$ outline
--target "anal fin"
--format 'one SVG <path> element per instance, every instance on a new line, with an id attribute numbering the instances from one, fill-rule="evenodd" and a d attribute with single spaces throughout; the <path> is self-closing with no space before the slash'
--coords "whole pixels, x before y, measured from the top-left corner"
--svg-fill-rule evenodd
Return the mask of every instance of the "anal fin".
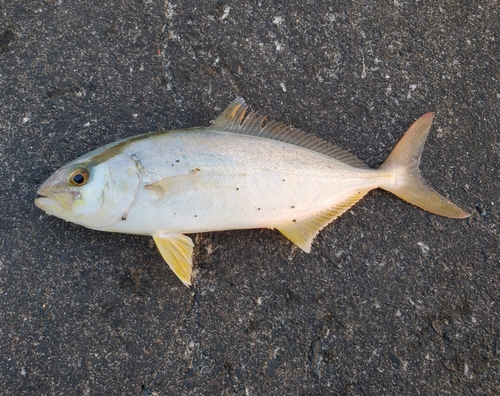
<path id="1" fill-rule="evenodd" d="M 192 254 L 194 245 L 191 239 L 183 234 L 173 233 L 159 233 L 153 234 L 153 238 L 160 253 L 169 266 L 182 282 L 187 286 L 191 286 L 192 264 Z"/>
<path id="2" fill-rule="evenodd" d="M 286 223 L 276 227 L 282 234 L 307 253 L 310 252 L 312 241 L 323 228 L 346 211 L 368 193 L 369 190 L 365 190 L 357 193 L 332 207 L 313 216 L 299 221 Z"/>

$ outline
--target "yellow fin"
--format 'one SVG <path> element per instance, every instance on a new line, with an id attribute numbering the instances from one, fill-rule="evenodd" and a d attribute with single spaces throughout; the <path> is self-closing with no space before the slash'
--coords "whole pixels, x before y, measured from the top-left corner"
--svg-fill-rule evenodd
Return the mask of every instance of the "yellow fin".
<path id="1" fill-rule="evenodd" d="M 183 234 L 171 233 L 159 233 L 153 234 L 153 238 L 159 251 L 164 259 L 173 271 L 184 284 L 188 286 L 191 286 L 192 262 L 192 254 L 194 245 L 191 239 Z"/>
<path id="2" fill-rule="evenodd" d="M 427 113 L 414 122 L 396 146 L 385 162 L 378 168 L 382 170 L 396 172 L 397 176 L 396 181 L 391 181 L 379 187 L 390 192 L 410 203 L 432 213 L 443 216 L 453 218 L 466 218 L 471 215 L 464 211 L 456 205 L 427 185 L 426 181 L 420 176 L 419 166 L 424 144 L 429 133 L 434 115 L 434 113 Z"/>
<path id="3" fill-rule="evenodd" d="M 301 249 L 309 254 L 312 242 L 316 235 L 327 225 L 346 211 L 363 197 L 369 190 L 361 191 L 332 207 L 313 216 L 306 219 L 294 222 L 293 221 L 276 227 L 279 231 Z"/>

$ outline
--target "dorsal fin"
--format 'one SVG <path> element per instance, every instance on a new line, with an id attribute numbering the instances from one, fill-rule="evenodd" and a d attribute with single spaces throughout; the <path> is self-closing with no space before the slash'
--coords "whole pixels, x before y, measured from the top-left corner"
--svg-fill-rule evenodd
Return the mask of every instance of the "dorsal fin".
<path id="1" fill-rule="evenodd" d="M 355 156 L 344 150 L 327 142 L 285 124 L 272 121 L 264 125 L 266 117 L 262 116 L 255 112 L 251 111 L 245 116 L 248 107 L 243 98 L 237 98 L 221 113 L 209 129 L 261 137 L 276 140 L 306 148 L 331 157 L 337 160 L 357 168 L 367 169 L 369 167 Z"/>

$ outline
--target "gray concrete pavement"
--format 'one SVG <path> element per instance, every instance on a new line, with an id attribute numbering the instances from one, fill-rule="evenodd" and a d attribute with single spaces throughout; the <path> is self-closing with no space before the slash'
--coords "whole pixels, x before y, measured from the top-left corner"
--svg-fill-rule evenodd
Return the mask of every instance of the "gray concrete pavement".
<path id="1" fill-rule="evenodd" d="M 268 2 L 124 1 L 1 1 L 0 6 L 0 168 L 2 209 L 0 213 L 0 384 L 3 394 L 167 395 L 172 394 L 499 394 L 499 305 L 500 255 L 498 228 L 500 200 L 499 79 L 498 1 L 349 2 L 299 1 Z M 423 212 L 382 191 L 373 191 L 345 215 L 321 232 L 307 256 L 275 231 L 263 230 L 195 234 L 195 286 L 186 289 L 165 265 L 150 238 L 96 232 L 44 215 L 33 203 L 38 185 L 61 165 L 94 148 L 123 137 L 165 129 L 206 125 L 236 96 L 243 96 L 254 110 L 304 130 L 347 149 L 373 167 L 380 165 L 414 119 L 429 111 L 438 112 L 423 156 L 422 173 L 429 183 L 473 215 L 465 221 L 445 219 Z"/>

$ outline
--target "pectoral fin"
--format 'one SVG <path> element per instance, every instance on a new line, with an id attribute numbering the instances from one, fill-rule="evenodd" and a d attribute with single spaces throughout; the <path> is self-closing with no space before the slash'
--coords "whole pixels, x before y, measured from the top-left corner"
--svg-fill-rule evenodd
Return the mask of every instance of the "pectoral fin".
<path id="1" fill-rule="evenodd" d="M 159 180 L 154 183 L 146 185 L 145 188 L 150 191 L 154 192 L 157 196 L 159 200 L 163 198 L 165 194 L 177 192 L 182 191 L 188 191 L 194 188 L 197 176 L 193 173 L 194 174 L 185 174 L 167 177 Z"/>
<path id="2" fill-rule="evenodd" d="M 173 271 L 184 284 L 188 286 L 191 286 L 192 262 L 192 254 L 194 245 L 191 239 L 183 234 L 171 233 L 158 233 L 153 235 L 153 238 L 162 256 Z"/>
<path id="3" fill-rule="evenodd" d="M 293 221 L 276 227 L 279 231 L 301 249 L 307 253 L 310 252 L 312 242 L 321 229 L 322 229 L 327 225 L 346 211 L 363 197 L 369 190 L 361 191 L 332 207 L 311 217 L 298 221 Z"/>

